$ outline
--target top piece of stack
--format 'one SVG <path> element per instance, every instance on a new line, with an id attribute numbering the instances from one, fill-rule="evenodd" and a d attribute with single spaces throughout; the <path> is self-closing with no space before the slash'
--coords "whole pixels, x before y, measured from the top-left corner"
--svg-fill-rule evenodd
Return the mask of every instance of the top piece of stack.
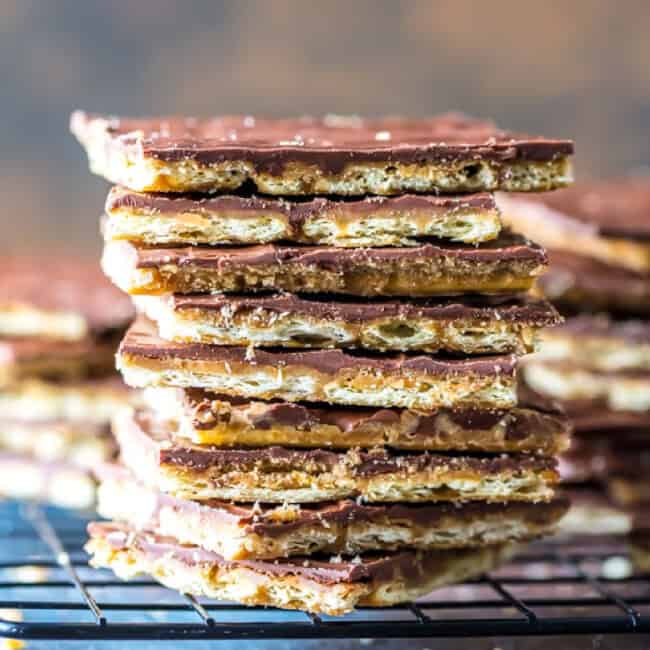
<path id="1" fill-rule="evenodd" d="M 536 330 L 559 321 L 552 306 L 523 294 L 547 265 L 544 250 L 520 236 L 503 230 L 491 190 L 543 190 L 569 183 L 572 143 L 503 132 L 490 123 L 453 115 L 418 121 L 337 118 L 269 121 L 247 118 L 124 120 L 74 113 L 71 127 L 87 150 L 93 170 L 116 183 L 105 206 L 103 270 L 134 299 L 143 314 L 122 342 L 117 362 L 128 384 L 148 389 L 148 408 L 121 415 L 114 424 L 123 466 L 102 468 L 101 513 L 119 523 L 91 525 L 89 548 L 96 564 L 113 567 L 123 577 L 144 570 L 173 588 L 221 598 L 335 614 L 347 612 L 357 604 L 382 605 L 411 599 L 441 584 L 485 571 L 509 553 L 513 543 L 543 534 L 559 519 L 567 505 L 554 495 L 555 454 L 567 447 L 567 423 L 548 403 L 517 397 L 515 357 L 533 350 Z"/>

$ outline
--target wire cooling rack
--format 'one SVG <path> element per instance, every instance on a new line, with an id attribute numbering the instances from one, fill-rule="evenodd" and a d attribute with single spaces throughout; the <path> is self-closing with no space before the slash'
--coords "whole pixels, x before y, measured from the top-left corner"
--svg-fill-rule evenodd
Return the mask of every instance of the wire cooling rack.
<path id="1" fill-rule="evenodd" d="M 85 519 L 78 515 L 34 505 L 21 506 L 8 503 L 0 504 L 0 636 L 24 639 L 78 640 L 164 640 L 344 638 L 408 638 L 650 633 L 650 577 L 631 574 L 623 542 L 614 538 L 569 541 L 534 544 L 506 567 L 462 585 L 442 589 L 419 601 L 392 608 L 363 608 L 348 616 L 336 618 L 206 601 L 168 591 L 149 579 L 121 582 L 108 571 L 89 569 L 82 547 L 85 541 Z"/>

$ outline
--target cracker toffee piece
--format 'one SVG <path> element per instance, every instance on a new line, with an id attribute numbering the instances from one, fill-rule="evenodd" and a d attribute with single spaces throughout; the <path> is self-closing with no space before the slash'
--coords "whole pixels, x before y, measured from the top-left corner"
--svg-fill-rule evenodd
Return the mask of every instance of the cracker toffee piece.
<path id="1" fill-rule="evenodd" d="M 467 243 L 478 243 L 496 238 L 502 226 L 493 196 L 488 193 L 468 195 L 404 195 L 397 197 L 368 197 L 346 200 L 320 197 L 290 200 L 256 196 L 142 193 L 115 186 L 109 194 L 105 208 L 106 216 L 101 225 L 106 241 L 123 239 L 147 245 L 188 245 L 261 244 L 278 241 L 341 247 L 416 246 L 419 238 L 434 237 Z"/>
<path id="2" fill-rule="evenodd" d="M 585 367 L 606 372 L 631 369 L 650 370 L 650 323 L 636 319 L 623 321 L 615 320 L 605 314 L 593 315 L 584 314 L 566 320 L 561 326 L 543 332 L 543 344 L 540 351 L 535 358 L 553 360 L 570 359 L 575 363 Z"/>
<path id="3" fill-rule="evenodd" d="M 124 329 L 132 319 L 133 309 L 128 298 L 118 291 L 104 277 L 98 265 L 68 258 L 39 256 L 29 257 L 14 257 L 4 256 L 0 262 L 0 337 L 18 338 L 33 337 L 71 341 L 101 341 Z"/>
<path id="4" fill-rule="evenodd" d="M 174 117 L 132 119 L 95 115 L 76 110 L 71 116 L 71 129 L 88 154 L 91 170 L 111 181 L 138 191 L 182 192 L 187 191 L 224 192 L 250 184 L 263 194 L 292 195 L 341 195 L 473 192 L 499 189 L 509 191 L 540 191 L 564 186 L 572 182 L 571 156 L 574 144 L 568 140 L 554 140 L 499 130 L 492 122 L 477 120 L 456 113 L 418 120 L 388 118 L 371 120 L 336 116 L 275 120 L 241 116 L 228 116 L 205 119 Z"/>
<path id="5" fill-rule="evenodd" d="M 122 412 L 115 416 L 114 433 L 120 447 L 122 461 L 144 483 L 178 497 L 198 500 L 227 499 L 243 502 L 284 503 L 304 503 L 358 497 L 367 502 L 408 502 L 481 500 L 497 502 L 512 501 L 549 501 L 553 496 L 553 486 L 558 478 L 555 459 L 529 455 L 502 455 L 494 457 L 462 456 L 422 453 L 414 455 L 379 449 L 365 452 L 354 449 L 342 452 L 319 449 L 304 450 L 279 447 L 236 449 L 196 445 L 175 435 L 173 423 L 161 419 L 150 411 L 140 410 L 134 413 Z"/>
<path id="6" fill-rule="evenodd" d="M 476 247 L 440 241 L 406 248 L 341 248 L 276 244 L 242 247 L 198 247 L 174 248 L 137 246 L 127 241 L 107 242 L 101 261 L 104 271 L 123 291 L 132 294 L 246 292 L 278 290 L 299 293 L 326 293 L 365 296 L 402 296 L 421 297 L 467 293 L 510 293 L 528 290 L 547 265 L 546 254 L 540 247 L 519 236 L 504 231 L 499 238 Z"/>
<path id="7" fill-rule="evenodd" d="M 182 545 L 172 538 L 145 531 L 136 531 L 120 524 L 92 522 L 88 527 L 90 539 L 86 546 L 93 566 L 112 569 L 120 578 L 129 579 L 142 574 L 150 575 L 164 585 L 184 593 L 253 605 L 297 609 L 319 614 L 340 615 L 350 612 L 358 605 L 371 606 L 387 606 L 416 599 L 443 585 L 455 583 L 491 570 L 511 555 L 515 550 L 513 545 L 495 545 L 477 549 L 459 549 L 424 552 L 404 551 L 395 553 L 358 556 L 354 558 L 330 557 L 314 557 L 280 561 L 248 560 L 227 560 L 216 553 L 191 546 Z"/>
<path id="8" fill-rule="evenodd" d="M 93 507 L 95 501 L 95 481 L 87 469 L 66 461 L 46 461 L 34 458 L 28 455 L 2 451 L 0 455 L 0 497 L 5 499 L 32 500 L 43 501 L 60 507 L 84 509 Z"/>
<path id="9" fill-rule="evenodd" d="M 606 478 L 604 468 L 606 464 L 609 444 L 606 436 L 589 433 L 572 436 L 570 449 L 564 452 L 559 458 L 559 471 L 563 484 L 570 484 L 574 485 L 587 483 L 596 484 L 600 483 Z"/>
<path id="10" fill-rule="evenodd" d="M 386 446 L 396 449 L 418 451 L 519 452 L 552 455 L 569 448 L 569 422 L 549 400 L 528 399 L 519 391 L 518 405 L 512 409 L 459 408 L 443 408 L 430 412 L 382 408 L 337 407 L 332 405 L 281 402 L 267 402 L 224 396 L 197 389 L 154 388 L 145 390 L 144 399 L 151 409 L 176 421 L 181 436 L 195 443 L 231 447 L 258 447 L 276 445 L 289 447 L 346 449 Z"/>
<path id="11" fill-rule="evenodd" d="M 637 430 L 642 429 L 650 429 L 650 411 L 634 411 L 612 410 L 608 407 L 606 398 L 599 399 L 555 400 L 571 421 L 572 428 L 576 433 L 583 432 L 603 432 L 609 430 L 613 431 L 629 429 Z"/>
<path id="12" fill-rule="evenodd" d="M 78 466 L 91 468 L 102 462 L 108 461 L 116 457 L 116 444 L 110 430 L 108 422 L 101 424 L 91 422 L 62 420 L 42 421 L 11 419 L 0 416 L 0 450 L 7 451 L 18 454 L 25 454 L 35 459 L 50 462 L 68 462 Z"/>
<path id="13" fill-rule="evenodd" d="M 373 350 L 444 352 L 471 354 L 529 353 L 536 349 L 537 334 L 539 329 L 560 323 L 560 318 L 550 303 L 525 297 L 469 297 L 441 300 L 346 300 L 341 298 L 329 300 L 327 296 L 304 297 L 293 294 L 277 294 L 253 296 L 192 294 L 166 296 L 136 296 L 134 300 L 139 309 L 156 323 L 161 337 L 168 340 L 222 345 L 273 346 L 308 348 L 362 348 Z"/>
<path id="14" fill-rule="evenodd" d="M 559 497 L 547 503 L 493 503 L 471 502 L 460 504 L 441 503 L 416 505 L 384 504 L 367 505 L 348 499 L 323 504 L 260 506 L 213 500 L 199 502 L 173 497 L 139 483 L 128 470 L 114 465 L 102 465 L 95 471 L 101 482 L 98 491 L 98 512 L 102 517 L 121 521 L 138 530 L 150 530 L 217 553 L 228 559 L 271 558 L 310 554 L 320 552 L 351 555 L 371 551 L 386 551 L 407 548 L 423 550 L 472 547 L 527 540 L 551 531 L 568 509 L 568 500 Z"/>
<path id="15" fill-rule="evenodd" d="M 598 487 L 591 484 L 587 486 L 572 486 L 561 491 L 568 497 L 571 505 L 568 512 L 561 520 L 559 526 L 559 533 L 566 535 L 623 535 L 630 532 L 632 525 L 632 517 L 630 513 L 616 504 Z"/>
<path id="16" fill-rule="evenodd" d="M 50 423 L 54 421 L 86 422 L 96 424 L 103 424 L 109 421 L 116 411 L 128 405 L 136 396 L 114 375 L 106 378 L 71 382 L 57 382 L 29 379 L 12 384 L 0 390 L 0 412 L 4 418 L 16 421 Z"/>
<path id="17" fill-rule="evenodd" d="M 650 371 L 646 369 L 630 369 L 607 371 L 585 367 L 568 359 L 552 360 L 541 360 L 531 359 L 522 365 L 521 372 L 527 384 L 535 391 L 556 400 L 604 403 L 611 411 L 641 412 L 650 410 Z"/>
<path id="18" fill-rule="evenodd" d="M 565 313 L 606 311 L 614 314 L 650 317 L 650 274 L 635 272 L 617 265 L 607 264 L 593 258 L 579 255 L 566 251 L 548 250 L 549 269 L 539 278 L 538 283 L 545 296 Z"/>
<path id="19" fill-rule="evenodd" d="M 646 509 L 650 504 L 650 435 L 646 431 L 635 434 L 628 433 L 625 437 L 617 436 L 616 441 L 610 441 L 605 458 L 603 473 L 605 477 L 609 494 L 616 503 L 626 507 L 642 505 Z"/>
<path id="20" fill-rule="evenodd" d="M 594 259 L 610 265 L 642 273 L 650 273 L 650 176 L 622 178 L 610 181 L 579 183 L 567 189 L 538 195 L 500 195 L 498 200 L 506 221 L 517 231 L 531 236 L 543 246 L 553 250 L 565 251 Z"/>
<path id="21" fill-rule="evenodd" d="M 362 406 L 400 407 L 427 410 L 460 405 L 493 408 L 508 408 L 516 404 L 516 357 L 507 355 L 453 359 L 421 355 L 394 355 L 355 354 L 338 350 L 289 351 L 276 349 L 254 350 L 245 348 L 168 342 L 158 337 L 150 322 L 140 319 L 130 329 L 119 347 L 117 365 L 127 384 L 139 388 L 168 386 L 206 389 L 234 396 L 292 401 L 306 400 Z"/>
<path id="22" fill-rule="evenodd" d="M 89 338 L 71 341 L 36 337 L 20 338 L 0 338 L 0 389 L 24 380 L 33 379 L 79 381 L 87 378 L 103 376 L 111 373 L 114 368 L 114 355 L 119 339 L 113 335 L 109 340 L 97 342 Z"/>

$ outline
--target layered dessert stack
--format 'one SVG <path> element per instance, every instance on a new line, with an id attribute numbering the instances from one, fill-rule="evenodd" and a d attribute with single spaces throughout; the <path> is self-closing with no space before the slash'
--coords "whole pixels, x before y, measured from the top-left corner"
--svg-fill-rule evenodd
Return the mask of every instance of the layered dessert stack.
<path id="1" fill-rule="evenodd" d="M 114 355 L 118 344 L 133 316 L 133 308 L 129 300 L 106 280 L 98 265 L 70 259 L 35 257 L 4 257 L 0 265 L 0 496 L 7 498 L 27 498 L 48 501 L 60 506 L 86 508 L 94 504 L 95 482 L 89 468 L 113 458 L 116 451 L 109 424 L 112 415 L 128 404 L 128 391 L 114 369 Z"/>
<path id="2" fill-rule="evenodd" d="M 566 510 L 566 501 L 555 497 L 556 453 L 567 446 L 567 422 L 546 401 L 517 401 L 516 356 L 532 351 L 537 329 L 557 323 L 557 312 L 547 303 L 524 295 L 547 264 L 542 248 L 502 228 L 491 190 L 544 190 L 569 183 L 572 143 L 503 132 L 490 123 L 453 115 L 418 121 L 339 118 L 268 121 L 250 118 L 127 120 L 74 113 L 71 128 L 86 149 L 93 170 L 116 184 L 105 205 L 103 270 L 134 300 L 142 314 L 119 346 L 118 365 L 128 385 L 146 389 L 147 408 L 123 413 L 114 423 L 122 464 L 101 469 L 100 512 L 113 522 L 91 524 L 88 548 L 96 565 L 110 567 L 125 578 L 143 572 L 178 590 L 223 599 L 333 614 L 349 612 L 356 604 L 385 605 L 415 598 L 438 586 L 484 572 L 511 553 L 514 544 L 548 532 Z"/>
<path id="3" fill-rule="evenodd" d="M 575 426 L 573 449 L 561 461 L 566 480 L 577 484 L 601 486 L 609 503 L 591 496 L 580 510 L 582 532 L 620 532 L 634 525 L 634 539 L 644 543 L 647 568 L 650 522 L 642 515 L 650 500 L 650 178 L 632 177 L 604 182 L 583 183 L 537 199 L 527 196 L 503 197 L 501 203 L 507 220 L 548 247 L 551 267 L 541 282 L 544 291 L 568 317 L 562 326 L 545 333 L 542 350 L 527 361 L 524 371 L 526 381 L 534 390 L 561 401 Z"/>

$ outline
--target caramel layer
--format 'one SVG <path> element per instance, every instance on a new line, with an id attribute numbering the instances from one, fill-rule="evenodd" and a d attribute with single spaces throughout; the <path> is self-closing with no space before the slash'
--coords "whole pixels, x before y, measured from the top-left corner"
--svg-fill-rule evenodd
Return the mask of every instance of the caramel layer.
<path id="1" fill-rule="evenodd" d="M 529 539 L 552 529 L 568 508 L 567 500 L 559 497 L 548 503 L 489 503 L 475 502 L 460 504 L 437 503 L 416 505 L 400 504 L 361 504 L 349 499 L 326 504 L 265 506 L 238 504 L 216 500 L 199 502 L 176 498 L 138 483 L 123 467 L 106 465 L 99 468 L 98 512 L 104 517 L 126 522 L 136 530 L 146 529 L 219 554 L 228 559 L 251 559 L 284 557 L 322 553 L 354 555 L 358 553 L 405 549 L 464 548 Z"/>
<path id="2" fill-rule="evenodd" d="M 134 192 L 122 187 L 113 187 L 106 202 L 107 217 L 102 224 L 105 240 L 123 239 L 148 245 L 173 244 L 213 245 L 236 244 L 261 244 L 278 241 L 346 247 L 375 246 L 415 246 L 419 237 L 438 237 L 466 243 L 477 243 L 496 238 L 500 230 L 500 221 L 493 197 L 487 193 L 468 195 L 403 195 L 395 198 L 375 197 L 347 200 L 324 198 L 291 201 L 258 196 L 230 195 L 162 194 Z"/>
<path id="3" fill-rule="evenodd" d="M 568 448 L 568 421 L 550 405 L 539 400 L 526 402 L 520 397 L 518 406 L 511 409 L 490 409 L 470 408 L 442 409 L 432 412 L 379 408 L 374 409 L 282 402 L 266 402 L 234 398 L 194 389 L 147 389 L 145 398 L 151 409 L 164 413 L 179 423 L 180 435 L 198 444 L 252 447 L 271 445 L 294 447 L 369 448 L 384 445 L 398 449 L 419 450 L 497 452 L 530 452 L 551 455 Z"/>
<path id="4" fill-rule="evenodd" d="M 443 455 L 426 453 L 413 455 L 376 450 L 367 453 L 356 450 L 340 453 L 327 450 L 301 450 L 272 447 L 252 449 L 233 449 L 195 445 L 174 435 L 172 423 L 160 420 L 149 412 L 139 410 L 136 414 L 122 413 L 116 416 L 114 431 L 119 443 L 123 462 L 142 482 L 178 497 L 202 500 L 216 498 L 247 502 L 309 502 L 359 497 L 370 502 L 407 502 L 480 500 L 501 502 L 508 501 L 549 501 L 553 495 L 553 485 L 558 479 L 554 459 L 527 455 L 484 457 Z"/>
<path id="5" fill-rule="evenodd" d="M 313 401 L 362 406 L 404 407 L 431 410 L 436 408 L 462 405 L 491 408 L 507 408 L 516 404 L 515 381 L 516 360 L 514 356 L 491 356 L 457 359 L 420 355 L 363 355 L 334 350 L 289 351 L 280 349 L 258 350 L 252 351 L 244 348 L 168 342 L 159 338 L 149 322 L 140 319 L 129 330 L 118 351 L 117 364 L 127 384 L 137 387 L 165 386 L 203 388 L 234 396 L 293 401 Z"/>
<path id="6" fill-rule="evenodd" d="M 123 241 L 109 242 L 105 245 L 102 266 L 109 277 L 125 292 L 135 294 L 242 292 L 275 290 L 292 292 L 345 294 L 361 296 L 402 296 L 421 297 L 467 293 L 510 293 L 528 290 L 547 264 L 546 255 L 542 249 L 520 237 L 505 232 L 500 238 L 477 247 L 438 243 L 429 243 L 407 248 L 365 248 L 349 249 L 272 244 L 237 248 L 229 247 L 145 248 Z"/>
<path id="7" fill-rule="evenodd" d="M 469 298 L 441 300 L 357 301 L 316 296 L 304 297 L 291 294 L 277 294 L 257 296 L 196 295 L 136 296 L 135 302 L 140 310 L 156 322 L 162 338 L 182 342 L 193 342 L 222 345 L 273 346 L 308 348 L 362 348 L 373 350 L 444 352 L 471 354 L 527 353 L 534 351 L 538 329 L 559 323 L 559 316 L 549 303 L 523 298 Z"/>

